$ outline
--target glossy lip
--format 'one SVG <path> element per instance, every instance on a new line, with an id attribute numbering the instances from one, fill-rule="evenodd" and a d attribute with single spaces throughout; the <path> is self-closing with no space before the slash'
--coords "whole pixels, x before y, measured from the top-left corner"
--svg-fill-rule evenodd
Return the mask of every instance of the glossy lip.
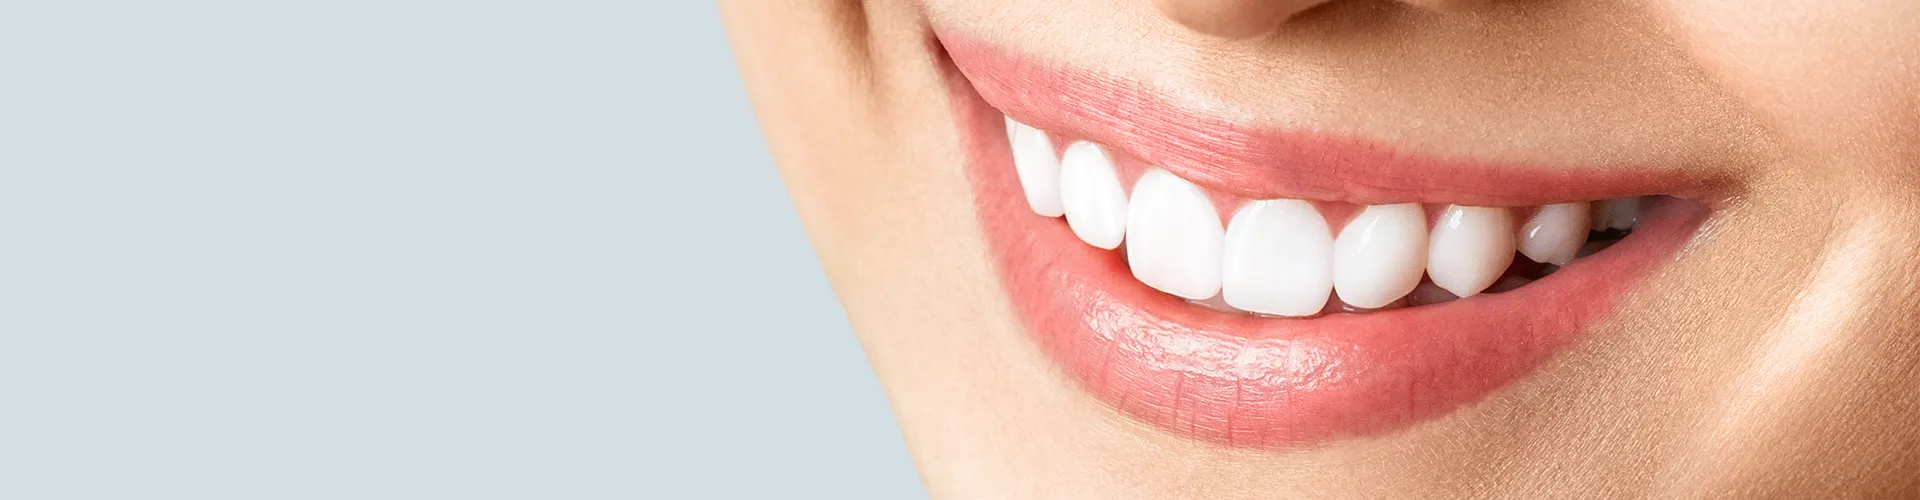
<path id="1" fill-rule="evenodd" d="M 1130 416 L 1176 435 L 1232 446 L 1292 446 L 1391 431 L 1446 414 L 1513 382 L 1573 342 L 1658 264 L 1673 257 L 1710 213 L 1702 204 L 1675 200 L 1649 203 L 1633 236 L 1519 289 L 1432 305 L 1357 315 L 1332 315 L 1309 319 L 1260 318 L 1214 312 L 1151 289 L 1133 279 L 1119 252 L 1096 249 L 1076 239 L 1060 219 L 1037 216 L 1027 207 L 1011 163 L 1003 121 L 1005 113 L 1050 130 L 1065 130 L 1159 164 L 1209 189 L 1254 198 L 1292 197 L 1372 203 L 1419 201 L 1511 206 L 1698 190 L 1704 182 L 1652 169 L 1555 171 L 1494 163 L 1416 158 L 1358 139 L 1249 129 L 1179 111 L 1142 86 L 1046 66 L 968 39 L 941 34 L 948 59 L 942 59 L 983 230 L 1004 287 L 1027 331 L 1064 372 L 1092 395 Z"/>
<path id="2" fill-rule="evenodd" d="M 1714 194 L 1723 181 L 1680 169 L 1614 165 L 1605 169 L 1567 168 L 1421 156 L 1372 141 L 1323 133 L 1258 129 L 1185 108 L 1149 85 L 1068 68 L 1013 53 L 963 35 L 938 31 L 939 43 L 976 92 L 1004 114 L 1041 129 L 1097 143 L 1168 170 L 1211 191 L 1252 199 L 1284 198 L 1372 204 L 1409 202 L 1454 203 L 1481 206 L 1529 206 L 1657 194 L 1673 195 L 1715 205 L 1719 200 Z"/>

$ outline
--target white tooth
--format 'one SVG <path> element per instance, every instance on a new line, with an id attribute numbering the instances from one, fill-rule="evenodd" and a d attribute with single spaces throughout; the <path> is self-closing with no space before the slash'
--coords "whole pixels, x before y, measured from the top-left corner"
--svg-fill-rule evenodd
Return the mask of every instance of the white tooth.
<path id="1" fill-rule="evenodd" d="M 1311 316 L 1320 312 L 1328 300 L 1333 284 L 1332 254 L 1333 236 L 1325 220 L 1311 204 L 1297 200 L 1265 200 L 1249 203 L 1238 210 L 1227 227 L 1224 240 L 1222 295 L 1227 304 L 1238 309 L 1264 314 L 1286 316 Z"/>
<path id="2" fill-rule="evenodd" d="M 1337 302 L 1337 311 L 1345 313 L 1370 313 L 1404 308 L 1412 305 L 1410 296 L 1395 299 L 1384 305 L 1377 307 L 1360 307 L 1345 303 L 1344 301 Z"/>
<path id="3" fill-rule="evenodd" d="M 1624 198 L 1606 201 L 1606 207 L 1607 227 L 1611 229 L 1631 229 L 1637 224 L 1641 202 L 1640 198 Z"/>
<path id="4" fill-rule="evenodd" d="M 1427 255 L 1427 224 L 1420 204 L 1401 204 L 1368 206 L 1341 230 L 1333 245 L 1334 289 L 1343 302 L 1355 307 L 1371 309 L 1386 306 L 1406 295 L 1420 282 Z"/>
<path id="5" fill-rule="evenodd" d="M 1565 203 L 1543 206 L 1522 226 L 1519 232 L 1519 252 L 1536 262 L 1558 265 L 1564 265 L 1573 260 L 1588 236 L 1590 226 L 1589 203 Z"/>
<path id="6" fill-rule="evenodd" d="M 1207 300 L 1220 292 L 1222 281 L 1223 229 L 1216 210 L 1203 192 L 1188 181 L 1156 168 L 1145 173 L 1135 185 L 1127 214 L 1126 235 L 1128 263 L 1137 279 L 1151 287 L 1173 295 L 1195 300 Z"/>
<path id="7" fill-rule="evenodd" d="M 1050 217 L 1060 217 L 1064 212 L 1061 201 L 1060 180 L 1060 161 L 1054 151 L 1053 144 L 1046 133 L 1008 118 L 1007 122 L 1010 147 L 1016 172 L 1030 207 L 1039 215 Z"/>
<path id="8" fill-rule="evenodd" d="M 1064 213 L 1073 232 L 1089 245 L 1105 249 L 1117 249 L 1125 236 L 1128 213 L 1127 196 L 1110 159 L 1100 147 L 1088 142 L 1076 142 L 1068 147 L 1063 156 L 1060 175 L 1060 198 Z"/>
<path id="9" fill-rule="evenodd" d="M 1470 297 L 1484 291 L 1496 281 L 1511 263 L 1515 249 L 1515 232 L 1510 210 L 1503 208 L 1469 207 L 1451 204 L 1440 217 L 1432 232 L 1427 265 L 1427 274 L 1435 284 L 1459 297 Z"/>

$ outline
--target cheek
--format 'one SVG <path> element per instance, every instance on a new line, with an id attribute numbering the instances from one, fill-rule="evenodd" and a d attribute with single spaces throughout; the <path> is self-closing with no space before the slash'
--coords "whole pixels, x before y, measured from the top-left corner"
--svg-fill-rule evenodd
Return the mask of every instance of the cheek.
<path id="1" fill-rule="evenodd" d="M 1920 2 L 1909 0 L 1854 0 L 1834 2 L 1814 0 L 1761 0 L 1738 2 L 1719 0 L 1652 0 L 1665 12 L 1676 35 L 1713 78 L 1747 102 L 1783 141 L 1807 154 L 1863 153 L 1883 160 L 1912 159 L 1920 133 Z M 1869 150 L 1841 151 L 1850 148 L 1874 148 Z"/>

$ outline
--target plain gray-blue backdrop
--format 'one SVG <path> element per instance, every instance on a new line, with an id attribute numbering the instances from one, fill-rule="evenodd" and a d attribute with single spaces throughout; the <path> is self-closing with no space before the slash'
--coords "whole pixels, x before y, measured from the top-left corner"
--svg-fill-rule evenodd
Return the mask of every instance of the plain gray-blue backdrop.
<path id="1" fill-rule="evenodd" d="M 0 499 L 906 498 L 924 496 L 881 392 L 818 268 L 753 121 L 712 5 L 704 2 L 520 0 L 142 1 L 43 0 L 0 3 Z"/>

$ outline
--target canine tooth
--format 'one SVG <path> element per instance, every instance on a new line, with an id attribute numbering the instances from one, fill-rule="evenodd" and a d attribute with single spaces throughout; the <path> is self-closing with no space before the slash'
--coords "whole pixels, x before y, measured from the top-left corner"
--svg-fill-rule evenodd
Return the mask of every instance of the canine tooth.
<path id="1" fill-rule="evenodd" d="M 1605 204 L 1608 229 L 1631 229 L 1637 224 L 1641 202 L 1640 198 L 1623 198 L 1622 199 L 1608 200 Z"/>
<path id="2" fill-rule="evenodd" d="M 1558 265 L 1564 265 L 1573 259 L 1588 236 L 1590 226 L 1589 203 L 1565 203 L 1543 206 L 1522 226 L 1519 232 L 1519 252 L 1535 262 Z"/>
<path id="3" fill-rule="evenodd" d="M 1246 204 L 1235 213 L 1227 227 L 1224 240 L 1222 294 L 1225 302 L 1235 308 L 1257 313 L 1282 316 L 1309 316 L 1319 313 L 1326 304 L 1333 286 L 1332 258 L 1333 236 L 1323 217 L 1310 203 L 1297 200 L 1262 200 Z"/>
<path id="4" fill-rule="evenodd" d="M 1134 186 L 1126 222 L 1127 259 L 1134 276 L 1147 285 L 1170 294 L 1193 300 L 1205 300 L 1219 294 L 1222 283 L 1222 261 L 1224 232 L 1216 210 L 1203 191 L 1187 181 L 1158 168 L 1147 171 Z"/>
<path id="5" fill-rule="evenodd" d="M 1007 121 L 1010 148 L 1016 172 L 1030 207 L 1039 215 L 1050 217 L 1058 217 L 1064 214 L 1061 198 L 1060 183 L 1061 166 L 1059 157 L 1055 154 L 1052 141 L 1045 132 L 1018 122 L 1009 117 Z"/>
<path id="6" fill-rule="evenodd" d="M 1443 213 L 1432 232 L 1427 264 L 1427 274 L 1435 284 L 1459 297 L 1470 297 L 1486 289 L 1494 283 L 1511 263 L 1515 248 L 1515 233 L 1511 211 L 1505 208 L 1474 207 L 1451 205 Z"/>
<path id="7" fill-rule="evenodd" d="M 1090 245 L 1109 250 L 1119 247 L 1125 236 L 1128 213 L 1127 196 L 1110 159 L 1100 147 L 1088 142 L 1076 142 L 1068 147 L 1061 162 L 1060 183 L 1060 200 L 1070 227 L 1077 237 Z"/>
<path id="8" fill-rule="evenodd" d="M 1424 213 L 1418 203 L 1368 206 L 1341 230 L 1333 245 L 1334 289 L 1343 302 L 1357 308 L 1372 309 L 1389 305 L 1409 293 L 1419 282 L 1426 264 L 1428 235 Z"/>

